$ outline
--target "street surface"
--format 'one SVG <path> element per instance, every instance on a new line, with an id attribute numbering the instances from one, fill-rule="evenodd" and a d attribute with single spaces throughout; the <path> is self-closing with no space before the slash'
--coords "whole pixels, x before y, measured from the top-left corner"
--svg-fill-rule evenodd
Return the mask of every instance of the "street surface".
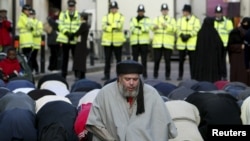
<path id="1" fill-rule="evenodd" d="M 97 82 L 103 85 L 105 81 L 102 81 L 101 79 L 104 75 L 103 71 L 104 67 L 104 63 L 100 63 L 100 61 L 96 60 L 94 66 L 91 66 L 88 60 L 87 64 L 88 71 L 86 74 L 86 79 L 92 80 Z M 178 61 L 172 61 L 171 64 L 171 76 L 170 76 L 172 80 L 170 81 L 166 81 L 165 78 L 165 64 L 164 60 L 162 60 L 160 66 L 158 79 L 162 81 L 168 82 L 173 84 L 178 85 L 179 81 L 177 81 L 178 73 Z M 69 61 L 69 65 L 68 67 L 69 73 L 66 79 L 70 87 L 75 81 L 74 73 L 71 71 L 72 65 L 72 60 Z M 183 80 L 186 79 L 190 79 L 189 66 L 189 64 L 188 59 L 185 63 L 184 68 L 184 73 Z M 153 76 L 153 71 L 154 63 L 152 62 L 148 62 L 148 79 L 154 79 Z M 115 63 L 112 63 L 111 74 L 110 72 L 111 78 L 111 79 L 116 77 L 116 74 Z M 47 70 L 48 61 L 46 61 L 45 65 L 46 70 L 45 73 L 38 75 L 40 76 L 35 76 L 36 78 L 36 80 L 43 76 L 44 75 L 50 73 L 52 73 Z"/>

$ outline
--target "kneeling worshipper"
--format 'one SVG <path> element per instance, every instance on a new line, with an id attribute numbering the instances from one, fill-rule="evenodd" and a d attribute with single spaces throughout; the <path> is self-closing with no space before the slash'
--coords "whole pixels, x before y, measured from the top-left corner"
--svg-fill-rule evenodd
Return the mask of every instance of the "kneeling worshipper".
<path id="1" fill-rule="evenodd" d="M 42 106 L 42 108 L 37 112 L 36 121 L 38 133 L 38 140 L 41 141 L 79 141 L 77 136 L 74 131 L 74 122 L 76 118 L 77 114 L 77 110 L 74 106 L 67 102 L 60 100 L 56 101 L 53 101 L 49 102 Z"/>
<path id="2" fill-rule="evenodd" d="M 32 99 L 36 101 L 37 100 L 40 98 L 44 97 L 42 96 L 53 95 L 57 95 L 55 93 L 49 90 L 43 89 L 37 89 L 33 90 L 27 93 L 27 95 L 31 97 Z"/>
<path id="3" fill-rule="evenodd" d="M 26 94 L 30 91 L 36 89 L 35 84 L 28 80 L 24 79 L 18 79 L 16 80 L 12 80 L 7 83 L 5 87 L 9 89 L 10 90 L 15 93 L 18 92 L 22 92 Z"/>
<path id="4" fill-rule="evenodd" d="M 78 104 L 78 108 L 79 112 L 75 121 L 74 129 L 76 133 L 77 134 L 80 141 L 88 141 L 92 140 L 93 133 L 87 131 L 86 126 L 86 122 L 88 118 L 89 112 L 92 106 L 92 104 L 98 93 L 99 93 L 100 89 L 94 89 L 85 94 L 80 100 Z"/>
<path id="5" fill-rule="evenodd" d="M 165 103 L 175 124 L 176 125 L 178 134 L 176 138 L 172 139 L 169 140 L 171 141 L 203 141 L 203 139 L 199 131 L 198 126 L 200 122 L 200 117 L 198 109 L 192 104 L 189 103 L 183 100 L 172 100 L 165 102 Z"/>
<path id="6" fill-rule="evenodd" d="M 17 108 L 29 110 L 31 112 L 35 114 L 35 101 L 26 94 L 22 92 L 12 93 L 14 92 L 10 92 L 8 93 L 1 98 L 0 99 L 0 112 L 2 112 L 8 110 Z"/>
<path id="7" fill-rule="evenodd" d="M 79 80 L 74 83 L 73 84 L 71 87 L 70 92 L 80 92 L 78 91 L 83 92 L 88 92 L 94 89 L 100 89 L 102 87 L 101 84 L 95 81 L 87 79 L 81 79 Z"/>
<path id="8" fill-rule="evenodd" d="M 225 94 L 225 92 L 215 94 L 207 91 L 208 92 L 202 91 L 204 92 L 196 92 L 188 96 L 185 100 L 186 101 L 194 105 L 198 108 L 200 115 L 201 120 L 199 126 L 199 130 L 202 136 L 205 141 L 208 141 L 208 133 L 207 135 L 209 125 L 242 125 L 242 122 L 240 116 L 241 111 L 239 105 L 238 107 L 237 99 L 233 97 L 233 96 L 229 94 Z"/>
<path id="9" fill-rule="evenodd" d="M 44 96 L 40 98 L 35 101 L 36 102 L 36 106 L 35 110 L 37 114 L 41 108 L 46 104 L 50 102 L 57 101 L 63 101 L 68 103 L 72 105 L 71 101 L 68 99 L 68 98 L 56 95 L 48 95 Z"/>
<path id="10" fill-rule="evenodd" d="M 53 80 L 54 81 L 59 81 L 65 84 L 68 90 L 69 88 L 69 86 L 65 78 L 58 74 L 48 74 L 43 76 L 38 80 L 37 84 L 37 88 L 40 89 L 42 84 L 47 81 Z"/>
<path id="11" fill-rule="evenodd" d="M 142 64 L 132 60 L 126 60 L 121 62 L 116 65 L 117 80 L 106 85 L 101 88 L 93 102 L 88 117 L 86 125 L 86 129 L 93 134 L 93 140 L 98 141 L 106 140 L 113 141 L 167 141 L 171 138 L 175 138 L 177 135 L 177 130 L 174 123 L 164 102 L 158 92 L 155 88 L 147 84 L 143 83 L 140 76 L 143 72 L 143 68 Z"/>
<path id="12" fill-rule="evenodd" d="M 241 115 L 242 123 L 245 125 L 249 125 L 250 123 L 250 113 L 249 115 L 250 111 L 250 97 L 248 97 L 244 100 L 243 101 L 241 107 Z"/>
<path id="13" fill-rule="evenodd" d="M 35 102 L 29 96 L 24 93 L 20 92 L 15 93 L 11 92 L 9 92 L 0 98 L 0 140 L 3 141 L 12 141 L 16 140 L 31 141 L 36 141 L 37 139 L 37 131 L 35 125 L 35 116 L 36 118 L 35 111 Z"/>

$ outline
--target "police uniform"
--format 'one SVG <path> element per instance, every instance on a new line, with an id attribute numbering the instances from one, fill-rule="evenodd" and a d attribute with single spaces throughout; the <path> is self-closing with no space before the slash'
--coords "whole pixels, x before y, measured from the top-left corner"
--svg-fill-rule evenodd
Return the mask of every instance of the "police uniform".
<path id="1" fill-rule="evenodd" d="M 62 51 L 63 55 L 62 62 L 62 69 L 61 69 L 63 78 L 64 77 L 65 79 L 67 75 L 68 66 L 69 54 L 70 49 L 73 57 L 74 53 L 74 50 L 77 43 L 77 38 L 75 34 L 75 32 L 79 29 L 80 25 L 80 15 L 78 11 L 76 10 L 73 11 L 75 12 L 71 12 L 68 10 L 65 11 L 61 12 L 59 16 L 59 24 L 58 29 L 59 27 L 59 33 L 56 41 L 62 44 Z M 71 7 L 75 7 L 76 2 L 73 0 L 69 0 L 68 2 L 68 6 Z"/>
<path id="2" fill-rule="evenodd" d="M 152 46 L 154 53 L 154 78 L 156 78 L 158 77 L 158 73 L 161 57 L 164 56 L 165 64 L 165 76 L 166 80 L 170 80 L 171 61 L 170 57 L 171 58 L 172 51 L 174 48 L 175 40 L 176 24 L 176 20 L 168 15 L 162 14 L 162 15 L 155 18 L 153 24 L 153 31 L 154 35 L 153 39 Z M 161 11 L 167 10 L 168 12 L 168 5 L 164 3 L 164 4 L 161 5 Z"/>
<path id="3" fill-rule="evenodd" d="M 191 6 L 185 4 L 182 11 L 185 12 L 190 13 L 186 16 L 183 16 L 178 19 L 177 22 L 177 40 L 176 45 L 177 49 L 179 52 L 179 72 L 177 80 L 182 80 L 184 68 L 184 63 L 186 55 L 188 54 L 189 58 L 190 71 L 191 77 L 192 79 L 193 73 L 193 63 L 197 38 L 197 34 L 200 29 L 201 26 L 200 21 L 197 17 L 191 14 Z"/>
<path id="4" fill-rule="evenodd" d="M 216 30 L 217 30 L 224 45 L 224 48 L 222 50 L 222 69 L 220 75 L 223 81 L 227 79 L 227 70 L 226 59 L 227 53 L 226 49 L 228 42 L 229 34 L 233 28 L 233 22 L 225 17 L 226 16 L 223 16 L 219 17 L 215 17 L 214 26 Z M 219 13 L 222 14 L 223 12 L 223 8 L 219 5 L 217 5 L 215 9 L 215 13 Z"/>
<path id="5" fill-rule="evenodd" d="M 124 17 L 121 13 L 117 12 L 114 13 L 110 12 L 102 18 L 102 31 L 103 31 L 102 35 L 102 39 L 101 44 L 104 48 L 105 59 L 104 78 L 103 76 L 102 80 L 109 80 L 110 78 L 111 58 L 113 54 L 112 55 L 113 51 L 116 59 L 116 61 L 117 63 L 121 61 L 122 55 L 122 47 L 125 41 L 125 37 L 123 31 L 123 27 L 125 18 Z M 112 12 L 112 9 L 118 9 L 118 5 L 116 1 L 112 1 L 114 2 L 111 2 L 110 7 L 110 8 Z"/>
<path id="6" fill-rule="evenodd" d="M 150 34 L 151 22 L 150 18 L 144 15 L 145 9 L 144 5 L 140 4 L 137 9 L 138 15 L 135 17 L 131 18 L 130 23 L 130 32 L 131 30 L 130 39 L 130 44 L 132 48 L 132 52 L 133 60 L 138 61 L 139 54 L 141 57 L 141 61 L 144 69 L 143 70 L 143 77 L 146 78 L 147 78 L 147 59 L 148 49 L 150 42 Z M 143 14 L 139 14 L 139 12 L 143 12 Z"/>
<path id="7" fill-rule="evenodd" d="M 33 44 L 32 49 L 29 60 L 28 59 L 29 67 L 30 65 L 32 72 L 34 69 L 37 75 L 39 72 L 39 67 L 37 61 L 37 54 L 41 47 L 42 38 L 43 30 L 43 26 L 42 22 L 37 19 L 38 18 L 33 18 L 32 21 L 32 26 L 33 24 L 32 28 L 35 30 L 32 31 L 33 39 Z M 31 9 L 30 11 L 30 15 L 36 15 L 36 13 L 34 9 Z"/>
<path id="8" fill-rule="evenodd" d="M 31 18 L 29 18 L 29 10 L 32 8 L 28 5 L 24 5 L 22 8 L 22 12 L 19 18 L 17 23 L 17 27 L 19 32 L 19 46 L 22 50 L 22 52 L 26 57 L 28 59 L 30 58 L 30 54 L 32 50 L 33 42 L 33 37 L 32 33 L 34 29 L 33 28 L 33 23 Z"/>

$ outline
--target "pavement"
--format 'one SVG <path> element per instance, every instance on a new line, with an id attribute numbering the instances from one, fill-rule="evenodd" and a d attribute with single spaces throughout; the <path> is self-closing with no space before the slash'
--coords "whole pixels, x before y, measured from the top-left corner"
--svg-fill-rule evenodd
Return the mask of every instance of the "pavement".
<path id="1" fill-rule="evenodd" d="M 99 60 L 95 60 L 93 65 L 90 64 L 90 61 L 88 57 L 86 66 L 87 68 L 87 73 L 99 71 L 102 71 L 104 68 L 104 63 L 103 63 Z M 49 64 L 49 62 L 47 58 L 45 61 L 45 71 L 44 73 L 34 74 L 34 79 L 37 80 L 43 76 L 49 74 L 56 73 L 60 73 L 60 69 L 59 71 L 53 71 L 53 72 L 47 69 L 47 68 Z M 73 75 L 74 73 L 72 69 L 69 68 L 72 68 L 73 64 L 73 62 L 72 57 L 71 59 L 70 57 L 68 64 L 68 75 Z M 40 56 L 38 56 L 38 64 L 40 65 Z M 38 67 L 42 68 L 40 66 Z"/>

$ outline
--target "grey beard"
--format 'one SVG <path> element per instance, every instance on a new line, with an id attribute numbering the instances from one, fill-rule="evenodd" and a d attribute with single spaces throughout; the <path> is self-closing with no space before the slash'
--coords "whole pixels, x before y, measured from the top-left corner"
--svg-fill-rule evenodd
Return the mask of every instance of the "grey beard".
<path id="1" fill-rule="evenodd" d="M 118 83 L 118 87 L 119 91 L 120 92 L 122 96 L 127 97 L 137 97 L 139 89 L 138 88 L 140 87 L 135 88 L 137 89 L 131 92 L 126 91 L 126 90 L 122 84 Z"/>

